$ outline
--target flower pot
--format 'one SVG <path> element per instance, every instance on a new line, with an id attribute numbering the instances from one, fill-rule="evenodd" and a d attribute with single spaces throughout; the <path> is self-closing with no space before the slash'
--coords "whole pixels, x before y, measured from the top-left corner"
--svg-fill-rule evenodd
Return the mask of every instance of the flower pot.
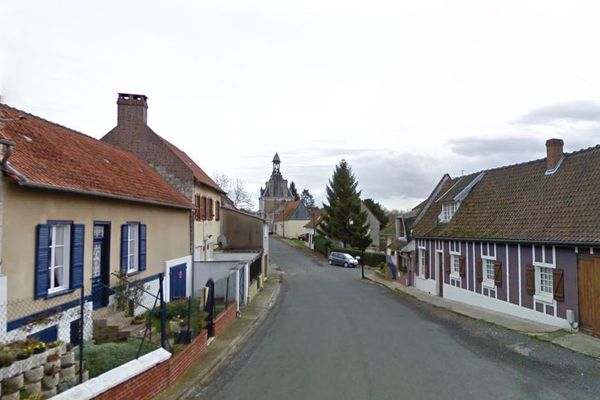
<path id="1" fill-rule="evenodd" d="M 3 400 L 19 400 L 20 398 L 20 393 L 21 392 L 17 391 L 11 394 L 3 394 L 1 398 Z"/>
<path id="2" fill-rule="evenodd" d="M 57 388 L 58 392 L 63 392 L 71 388 L 77 384 L 77 381 L 74 377 L 62 379 L 62 377 L 61 380 Z"/>
<path id="3" fill-rule="evenodd" d="M 25 372 L 24 375 L 26 381 L 29 382 L 37 382 L 41 381 L 44 376 L 44 367 L 40 366 Z"/>
<path id="4" fill-rule="evenodd" d="M 71 365 L 63 366 L 60 371 L 60 381 L 62 382 L 67 379 L 72 378 L 75 376 L 75 366 L 76 365 L 72 364 Z"/>
<path id="5" fill-rule="evenodd" d="M 54 387 L 51 389 L 43 391 L 40 393 L 41 395 L 44 399 L 48 399 L 56 395 L 57 393 L 57 389 L 58 388 Z"/>
<path id="6" fill-rule="evenodd" d="M 23 374 L 19 374 L 10 378 L 5 379 L 3 382 L 5 384 L 9 382 L 12 382 L 15 386 L 16 388 L 20 389 L 23 387 L 24 383 L 24 378 Z"/>
<path id="7" fill-rule="evenodd" d="M 67 347 L 66 343 L 62 343 L 56 348 L 58 348 L 57 353 L 58 354 L 60 355 L 66 353 L 67 351 Z"/>
<path id="8" fill-rule="evenodd" d="M 40 393 L 41 391 L 42 386 L 41 385 L 41 380 L 37 382 L 27 383 L 26 383 L 23 388 L 24 389 L 28 392 L 32 394 Z"/>
<path id="9" fill-rule="evenodd" d="M 75 362 L 75 354 L 72 352 L 68 352 L 61 355 L 61 367 L 63 367 L 67 365 L 74 364 Z"/>
<path id="10" fill-rule="evenodd" d="M 44 376 L 42 379 L 42 385 L 43 389 L 48 390 L 49 390 L 56 387 L 59 383 L 59 379 L 60 377 L 59 373 L 56 373 L 56 374 L 48 376 Z"/>

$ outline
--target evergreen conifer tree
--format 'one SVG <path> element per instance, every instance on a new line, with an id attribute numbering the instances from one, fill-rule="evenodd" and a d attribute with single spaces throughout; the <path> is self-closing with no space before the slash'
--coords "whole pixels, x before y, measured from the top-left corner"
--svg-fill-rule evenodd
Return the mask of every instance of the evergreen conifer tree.
<path id="1" fill-rule="evenodd" d="M 323 220 L 319 227 L 319 233 L 331 239 L 341 241 L 344 247 L 349 246 L 361 249 L 368 247 L 371 242 L 368 232 L 369 229 L 367 221 L 368 217 L 366 212 L 361 211 L 360 191 L 357 191 L 358 182 L 352 172 L 351 168 L 343 158 L 335 168 L 332 178 L 326 189 L 328 204 L 323 203 L 324 209 L 324 213 Z"/>
<path id="2" fill-rule="evenodd" d="M 297 190 L 295 183 L 293 181 L 290 183 L 289 190 L 294 199 L 294 201 L 296 201 L 300 200 L 300 197 Z"/>

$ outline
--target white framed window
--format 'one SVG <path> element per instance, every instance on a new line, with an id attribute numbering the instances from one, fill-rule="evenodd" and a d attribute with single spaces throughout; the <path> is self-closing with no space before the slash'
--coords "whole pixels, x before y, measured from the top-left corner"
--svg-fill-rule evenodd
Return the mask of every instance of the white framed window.
<path id="1" fill-rule="evenodd" d="M 138 258 L 139 250 L 139 223 L 128 223 L 128 230 L 127 263 L 127 273 L 133 273 L 138 271 L 139 267 L 139 256 Z"/>
<path id="2" fill-rule="evenodd" d="M 451 220 L 458 209 L 460 204 L 459 202 L 451 201 L 452 202 L 443 203 L 442 206 L 442 212 L 440 216 L 441 223 L 442 222 L 447 222 Z"/>
<path id="3" fill-rule="evenodd" d="M 483 258 L 482 260 L 483 266 L 482 264 L 483 272 L 483 283 L 489 286 L 495 287 L 495 267 L 494 269 L 495 260 L 490 258 Z"/>
<path id="4" fill-rule="evenodd" d="M 69 289 L 70 251 L 71 224 L 56 224 L 51 226 L 49 250 L 50 250 L 49 279 L 49 284 L 48 293 L 50 294 Z"/>
<path id="5" fill-rule="evenodd" d="M 551 251 L 545 246 L 538 246 L 532 245 L 532 252 L 534 260 L 533 264 L 535 269 L 535 291 L 534 300 L 554 304 L 554 271 L 556 267 L 555 262 L 556 258 L 555 249 L 553 245 Z M 539 249 L 540 251 L 535 251 Z"/>
<path id="6" fill-rule="evenodd" d="M 451 271 L 451 276 L 458 278 L 460 277 L 460 256 L 456 254 L 452 254 L 450 255 Z"/>
<path id="7" fill-rule="evenodd" d="M 419 275 L 424 278 L 425 276 L 425 264 L 426 250 L 423 248 L 419 248 Z"/>

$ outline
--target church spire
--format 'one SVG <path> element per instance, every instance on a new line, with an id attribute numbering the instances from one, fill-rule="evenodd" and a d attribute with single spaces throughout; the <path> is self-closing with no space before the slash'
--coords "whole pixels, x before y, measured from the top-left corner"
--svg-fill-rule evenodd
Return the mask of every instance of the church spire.
<path id="1" fill-rule="evenodd" d="M 280 165 L 281 161 L 279 156 L 278 153 L 276 153 L 273 159 L 273 174 L 280 174 Z"/>

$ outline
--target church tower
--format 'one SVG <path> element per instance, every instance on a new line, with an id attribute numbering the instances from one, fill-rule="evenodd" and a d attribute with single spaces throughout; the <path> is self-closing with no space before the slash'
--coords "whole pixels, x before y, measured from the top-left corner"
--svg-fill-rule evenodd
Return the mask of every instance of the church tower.
<path id="1" fill-rule="evenodd" d="M 265 184 L 265 188 L 260 190 L 259 205 L 259 210 L 262 216 L 271 224 L 274 218 L 285 206 L 289 202 L 295 200 L 288 189 L 288 181 L 284 179 L 281 173 L 281 160 L 278 154 L 276 153 L 272 161 L 272 172 L 270 178 Z"/>

